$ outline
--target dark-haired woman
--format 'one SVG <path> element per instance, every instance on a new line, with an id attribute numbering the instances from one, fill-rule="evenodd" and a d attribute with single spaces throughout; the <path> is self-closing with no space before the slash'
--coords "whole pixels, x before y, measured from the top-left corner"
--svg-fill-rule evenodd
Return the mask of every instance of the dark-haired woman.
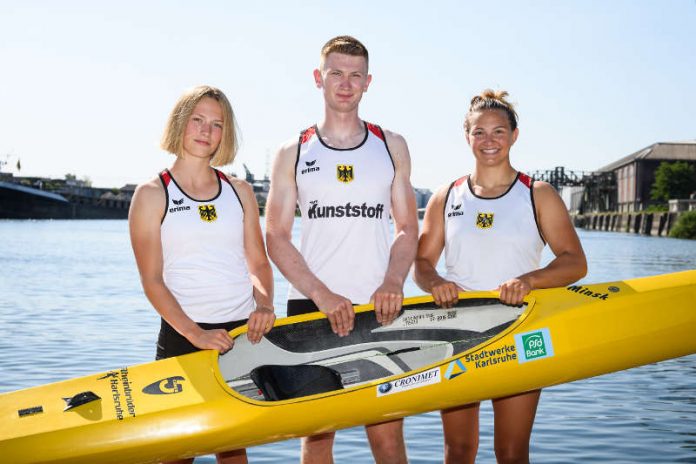
<path id="1" fill-rule="evenodd" d="M 415 281 L 423 290 L 432 293 L 436 303 L 449 308 L 458 301 L 458 291 L 477 290 L 499 290 L 501 302 L 517 306 L 531 290 L 568 285 L 586 275 L 586 258 L 563 201 L 550 184 L 533 180 L 510 165 L 510 151 L 518 136 L 517 115 L 512 105 L 506 100 L 507 92 L 486 91 L 472 99 L 464 124 L 466 137 L 475 158 L 475 170 L 441 189 L 431 198 L 426 210 L 415 265 Z M 529 461 L 529 441 L 541 391 L 537 390 L 509 397 L 493 399 L 495 453 L 498 463 L 524 463 Z M 445 440 L 445 463 L 475 462 L 479 436 L 479 403 L 441 411 Z M 539 268 L 542 249 L 548 243 L 555 257 L 546 267 Z M 444 248 L 446 276 L 439 275 L 435 267 Z"/>

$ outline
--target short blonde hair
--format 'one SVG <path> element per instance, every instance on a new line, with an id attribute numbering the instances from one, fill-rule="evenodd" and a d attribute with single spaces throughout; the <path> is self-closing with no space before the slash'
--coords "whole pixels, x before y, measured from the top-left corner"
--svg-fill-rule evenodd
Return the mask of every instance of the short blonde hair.
<path id="1" fill-rule="evenodd" d="M 518 116 L 512 103 L 507 100 L 508 92 L 503 90 L 495 91 L 491 89 L 485 89 L 481 94 L 473 97 L 471 101 L 469 110 L 465 118 L 464 127 L 467 134 L 469 133 L 470 125 L 470 121 L 472 114 L 488 110 L 499 110 L 504 112 L 508 119 L 512 131 L 516 130 L 518 123 Z"/>
<path id="2" fill-rule="evenodd" d="M 334 53 L 338 53 L 353 56 L 360 56 L 364 57 L 369 69 L 369 55 L 366 47 L 357 39 L 351 36 L 345 35 L 343 36 L 338 36 L 331 39 L 323 46 L 321 51 L 320 66 L 323 70 L 324 63 L 329 54 Z"/>
<path id="3" fill-rule="evenodd" d="M 220 144 L 210 160 L 210 166 L 222 166 L 232 163 L 238 150 L 238 130 L 231 104 L 225 95 L 220 89 L 205 85 L 188 89 L 179 99 L 175 105 L 168 119 L 160 144 L 161 148 L 179 157 L 183 157 L 183 147 L 184 133 L 190 117 L 196 105 L 204 98 L 211 98 L 217 101 L 222 109 L 223 127 Z"/>

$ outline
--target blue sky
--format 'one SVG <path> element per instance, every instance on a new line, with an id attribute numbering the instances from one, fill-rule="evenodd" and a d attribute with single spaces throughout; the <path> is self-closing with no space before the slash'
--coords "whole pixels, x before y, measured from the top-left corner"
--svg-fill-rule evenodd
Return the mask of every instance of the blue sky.
<path id="1" fill-rule="evenodd" d="M 338 34 L 352 34 L 364 42 L 370 51 L 373 82 L 361 105 L 361 117 L 405 136 L 413 161 L 413 185 L 434 188 L 472 170 L 473 161 L 463 136 L 462 124 L 470 98 L 484 88 L 508 89 L 520 115 L 520 137 L 512 152 L 513 165 L 525 172 L 562 166 L 575 170 L 594 170 L 657 141 L 696 140 L 696 0 L 634 1 L 440 1 L 426 2 L 360 0 L 348 2 L 313 1 L 213 2 L 153 1 L 142 2 L 46 1 L 8 2 L 0 2 L 0 158 L 12 165 L 21 158 L 22 175 L 62 176 L 68 173 L 89 177 L 99 187 L 143 182 L 173 161 L 157 147 L 168 112 L 184 89 L 204 82 L 222 88 L 233 103 L 243 138 L 241 152 L 229 171 L 243 173 L 242 161 L 260 176 L 268 169 L 278 146 L 323 116 L 323 101 L 311 78 L 324 41 Z"/>

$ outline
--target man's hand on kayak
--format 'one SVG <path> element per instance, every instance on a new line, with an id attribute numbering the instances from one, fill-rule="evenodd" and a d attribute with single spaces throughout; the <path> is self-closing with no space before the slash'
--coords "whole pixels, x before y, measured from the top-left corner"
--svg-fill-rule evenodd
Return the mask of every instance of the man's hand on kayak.
<path id="1" fill-rule="evenodd" d="M 348 335 L 353 330 L 355 315 L 352 302 L 343 296 L 336 294 L 327 290 L 319 294 L 313 301 L 322 313 L 326 315 L 329 320 L 332 329 L 334 333 L 341 337 Z"/>
<path id="2" fill-rule="evenodd" d="M 383 325 L 389 325 L 397 317 L 401 309 L 403 301 L 403 292 L 401 283 L 397 282 L 393 282 L 385 280 L 382 284 L 373 294 L 370 300 L 373 302 L 377 321 Z"/>
<path id="3" fill-rule="evenodd" d="M 532 289 L 531 284 L 527 278 L 521 277 L 517 277 L 509 280 L 501 284 L 498 288 L 500 295 L 500 301 L 505 304 L 516 306 L 521 305 L 525 296 L 529 294 Z"/>
<path id="4" fill-rule="evenodd" d="M 458 293 L 463 290 L 453 282 L 444 279 L 438 276 L 438 280 L 431 284 L 431 293 L 436 304 L 443 308 L 452 308 L 458 301 Z"/>
<path id="5" fill-rule="evenodd" d="M 250 315 L 247 324 L 248 328 L 247 335 L 249 341 L 253 344 L 258 343 L 264 335 L 270 331 L 276 318 L 273 308 L 263 306 L 259 306 Z"/>

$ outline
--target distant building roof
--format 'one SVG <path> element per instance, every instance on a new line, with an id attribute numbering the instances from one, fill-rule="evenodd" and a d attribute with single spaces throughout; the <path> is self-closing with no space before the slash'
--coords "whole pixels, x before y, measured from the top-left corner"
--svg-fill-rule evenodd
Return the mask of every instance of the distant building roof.
<path id="1" fill-rule="evenodd" d="M 696 161 L 696 140 L 690 140 L 679 142 L 658 142 L 620 159 L 598 170 L 604 172 L 612 171 L 637 160 L 645 160 L 686 161 Z"/>

